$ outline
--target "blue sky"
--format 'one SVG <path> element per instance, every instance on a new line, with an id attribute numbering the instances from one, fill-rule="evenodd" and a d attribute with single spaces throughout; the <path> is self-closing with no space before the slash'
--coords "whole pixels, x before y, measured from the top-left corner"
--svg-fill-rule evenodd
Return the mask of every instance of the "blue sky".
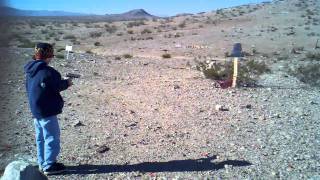
<path id="1" fill-rule="evenodd" d="M 20 9 L 29 10 L 53 10 L 74 12 L 78 12 L 92 14 L 105 14 L 122 13 L 134 9 L 139 9 L 141 8 L 154 15 L 170 15 L 174 15 L 180 13 L 195 13 L 214 10 L 220 8 L 230 7 L 245 4 L 262 2 L 267 0 L 8 0 L 7 3 L 8 6 Z"/>

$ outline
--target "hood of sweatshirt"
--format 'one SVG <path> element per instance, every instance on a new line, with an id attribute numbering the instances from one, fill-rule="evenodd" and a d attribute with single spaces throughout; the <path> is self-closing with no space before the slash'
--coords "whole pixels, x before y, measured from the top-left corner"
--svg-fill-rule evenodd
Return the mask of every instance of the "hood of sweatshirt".
<path id="1" fill-rule="evenodd" d="M 42 60 L 35 60 L 28 62 L 24 67 L 24 69 L 25 73 L 30 75 L 30 77 L 32 77 L 36 75 L 39 70 L 45 66 L 47 66 L 47 64 Z"/>

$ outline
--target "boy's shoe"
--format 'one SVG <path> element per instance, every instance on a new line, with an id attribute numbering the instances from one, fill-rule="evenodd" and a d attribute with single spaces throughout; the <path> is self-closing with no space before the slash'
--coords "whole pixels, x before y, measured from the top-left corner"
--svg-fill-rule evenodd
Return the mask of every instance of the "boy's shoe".
<path id="1" fill-rule="evenodd" d="M 49 175 L 58 174 L 64 172 L 66 168 L 62 163 L 53 163 L 55 164 L 51 165 L 51 167 L 45 170 L 43 170 L 43 172 L 45 175 Z"/>

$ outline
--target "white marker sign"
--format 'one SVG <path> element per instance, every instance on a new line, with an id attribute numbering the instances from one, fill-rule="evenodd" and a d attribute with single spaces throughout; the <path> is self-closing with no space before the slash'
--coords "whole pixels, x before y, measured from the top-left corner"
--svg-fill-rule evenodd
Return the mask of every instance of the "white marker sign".
<path id="1" fill-rule="evenodd" d="M 66 48 L 65 48 L 67 52 L 67 58 L 68 60 L 69 52 L 72 51 L 72 46 L 66 45 Z"/>
<path id="2" fill-rule="evenodd" d="M 66 51 L 72 51 L 72 46 L 70 46 L 66 45 Z"/>

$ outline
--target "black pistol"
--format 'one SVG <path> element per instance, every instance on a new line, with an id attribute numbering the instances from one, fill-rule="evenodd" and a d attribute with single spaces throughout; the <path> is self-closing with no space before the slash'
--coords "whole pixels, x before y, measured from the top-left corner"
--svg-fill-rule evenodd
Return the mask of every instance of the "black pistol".
<path id="1" fill-rule="evenodd" d="M 76 78 L 80 78 L 81 75 L 80 74 L 68 73 L 67 72 L 66 77 L 73 79 Z"/>

